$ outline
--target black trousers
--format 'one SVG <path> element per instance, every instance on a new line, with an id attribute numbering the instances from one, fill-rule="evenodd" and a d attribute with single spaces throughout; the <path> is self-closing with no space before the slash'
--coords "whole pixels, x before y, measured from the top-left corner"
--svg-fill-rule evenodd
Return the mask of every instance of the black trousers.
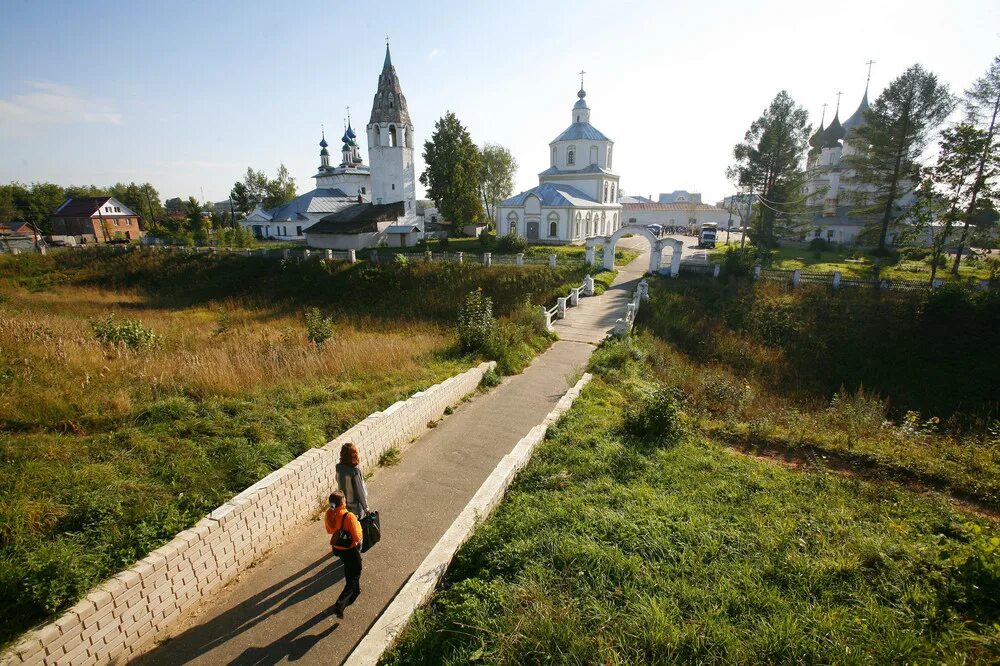
<path id="1" fill-rule="evenodd" d="M 344 589 L 338 597 L 337 603 L 341 608 L 345 608 L 353 603 L 360 594 L 360 579 L 362 571 L 362 560 L 359 546 L 351 549 L 345 550 L 334 549 L 333 551 L 342 562 L 344 567 L 346 584 Z"/>

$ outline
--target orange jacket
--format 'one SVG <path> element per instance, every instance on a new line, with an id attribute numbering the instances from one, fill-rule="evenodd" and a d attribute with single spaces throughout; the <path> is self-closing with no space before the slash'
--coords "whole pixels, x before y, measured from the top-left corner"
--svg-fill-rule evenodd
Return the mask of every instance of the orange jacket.
<path id="1" fill-rule="evenodd" d="M 324 521 L 326 532 L 331 535 L 337 532 L 341 529 L 346 529 L 353 537 L 351 546 L 348 548 L 339 548 L 335 545 L 334 548 L 340 550 L 345 550 L 356 547 L 361 544 L 362 536 L 362 529 L 359 521 L 355 515 L 347 510 L 345 506 L 341 506 L 336 509 L 327 509 Z"/>

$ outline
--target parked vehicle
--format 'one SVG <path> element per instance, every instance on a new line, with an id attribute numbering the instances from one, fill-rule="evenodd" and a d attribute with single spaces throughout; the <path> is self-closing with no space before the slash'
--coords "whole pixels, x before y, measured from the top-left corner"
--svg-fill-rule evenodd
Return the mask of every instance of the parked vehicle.
<path id="1" fill-rule="evenodd" d="M 698 248 L 714 248 L 716 244 L 717 232 L 717 225 L 714 223 L 704 223 L 698 235 Z"/>

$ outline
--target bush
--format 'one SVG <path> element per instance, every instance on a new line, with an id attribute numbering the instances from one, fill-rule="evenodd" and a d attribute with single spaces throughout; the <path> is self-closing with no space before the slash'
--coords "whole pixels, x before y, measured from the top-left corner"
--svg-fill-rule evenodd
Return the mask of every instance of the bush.
<path id="1" fill-rule="evenodd" d="M 669 445 L 678 443 L 684 432 L 681 409 L 676 390 L 668 387 L 660 387 L 642 399 L 639 404 L 626 411 L 624 423 L 625 432 L 635 437 L 646 439 L 668 440 Z"/>
<path id="2" fill-rule="evenodd" d="M 755 265 L 758 260 L 757 254 L 754 249 L 749 246 L 740 248 L 728 245 L 723 255 L 722 268 L 722 272 L 726 277 L 735 276 L 747 276 L 751 274 Z"/>
<path id="3" fill-rule="evenodd" d="M 394 255 L 394 260 L 393 258 L 394 263 L 400 266 L 405 266 L 409 265 L 409 261 L 408 257 L 404 254 L 399 253 Z"/>
<path id="4" fill-rule="evenodd" d="M 914 261 L 921 261 L 925 259 L 930 255 L 930 251 L 928 248 L 916 247 L 903 247 L 898 252 L 899 256 L 903 259 Z"/>
<path id="5" fill-rule="evenodd" d="M 133 349 L 143 349 L 157 346 L 161 339 L 139 321 L 134 319 L 118 319 L 116 315 L 113 313 L 102 319 L 91 321 L 91 325 L 97 340 L 105 344 Z"/>
<path id="6" fill-rule="evenodd" d="M 523 253 L 527 250 L 528 246 L 527 240 L 523 237 L 516 234 L 508 234 L 501 237 L 497 240 L 495 251 L 498 254 L 516 254 Z"/>
<path id="7" fill-rule="evenodd" d="M 497 323 L 485 340 L 483 351 L 489 358 L 497 362 L 497 370 L 503 375 L 517 374 L 530 363 L 536 353 L 527 342 L 525 337 L 530 337 L 531 332 L 528 328 L 519 326 L 510 322 L 502 321 Z"/>
<path id="8" fill-rule="evenodd" d="M 458 334 L 461 347 L 467 351 L 476 351 L 482 349 L 493 335 L 496 327 L 496 321 L 493 314 L 492 298 L 484 295 L 480 288 L 468 294 L 458 313 Z"/>
<path id="9" fill-rule="evenodd" d="M 313 308 L 305 313 L 305 324 L 309 341 L 318 346 L 320 346 L 333 336 L 333 320 L 329 317 L 325 317 L 318 308 Z"/>
<path id="10" fill-rule="evenodd" d="M 810 251 L 815 252 L 831 251 L 835 249 L 832 243 L 826 239 L 822 238 L 813 238 L 809 243 L 808 247 Z"/>
<path id="11" fill-rule="evenodd" d="M 491 368 L 484 373 L 479 384 L 480 388 L 487 389 L 498 386 L 502 381 L 501 375 Z"/>

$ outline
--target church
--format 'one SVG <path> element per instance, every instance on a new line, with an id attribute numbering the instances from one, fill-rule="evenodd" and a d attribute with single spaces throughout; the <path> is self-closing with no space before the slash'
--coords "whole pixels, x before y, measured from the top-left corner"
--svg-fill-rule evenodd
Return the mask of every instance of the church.
<path id="1" fill-rule="evenodd" d="M 612 171 L 613 157 L 613 142 L 590 123 L 590 112 L 582 80 L 573 109 L 570 126 L 549 144 L 550 166 L 539 174 L 539 185 L 502 201 L 498 207 L 497 229 L 499 235 L 511 234 L 523 236 L 532 242 L 556 244 L 582 244 L 586 238 L 597 235 L 610 235 L 622 225 L 621 214 L 619 176 Z"/>
<path id="2" fill-rule="evenodd" d="M 849 158 L 866 149 L 857 133 L 866 121 L 865 115 L 869 108 L 868 90 L 870 78 L 870 70 L 861 102 L 853 114 L 842 123 L 839 118 L 839 95 L 834 117 L 830 124 L 824 127 L 825 117 L 821 118 L 819 129 L 810 137 L 807 158 L 807 181 L 804 188 L 807 206 L 817 211 L 806 227 L 804 240 L 810 241 L 818 237 L 833 243 L 854 244 L 861 241 L 858 237 L 866 226 L 866 220 L 851 214 L 851 210 L 857 208 L 865 198 L 874 193 L 874 186 L 858 179 L 849 165 Z M 904 208 L 912 205 L 914 198 L 909 185 L 895 204 Z M 889 242 L 894 234 L 890 229 Z"/>
<path id="3" fill-rule="evenodd" d="M 423 223 L 416 213 L 416 190 L 413 148 L 414 136 L 406 101 L 387 46 L 367 128 L 370 165 L 365 165 L 360 153 L 356 133 L 348 118 L 342 139 L 341 162 L 336 166 L 331 165 L 325 134 L 321 137 L 320 165 L 315 175 L 316 189 L 271 210 L 257 208 L 242 222 L 260 237 L 283 239 L 305 239 L 310 247 L 329 249 L 359 249 L 381 245 L 410 246 L 418 243 L 423 233 Z"/>

